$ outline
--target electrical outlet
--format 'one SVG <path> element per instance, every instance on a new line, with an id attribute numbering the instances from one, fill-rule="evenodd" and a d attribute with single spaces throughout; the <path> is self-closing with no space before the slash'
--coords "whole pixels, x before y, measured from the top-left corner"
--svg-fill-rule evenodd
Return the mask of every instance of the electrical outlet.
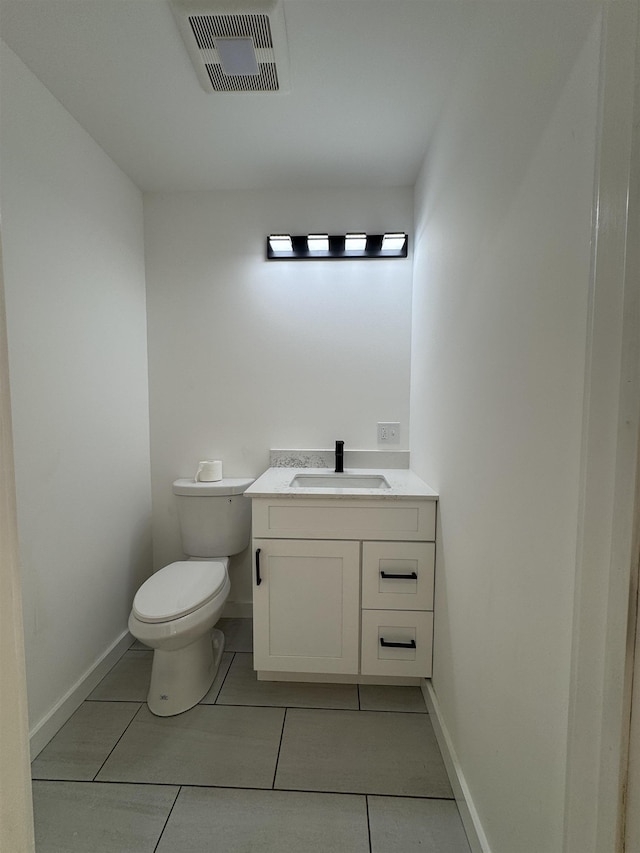
<path id="1" fill-rule="evenodd" d="M 378 443 L 399 444 L 400 442 L 400 423 L 392 422 L 394 423 L 377 423 L 377 429 Z"/>

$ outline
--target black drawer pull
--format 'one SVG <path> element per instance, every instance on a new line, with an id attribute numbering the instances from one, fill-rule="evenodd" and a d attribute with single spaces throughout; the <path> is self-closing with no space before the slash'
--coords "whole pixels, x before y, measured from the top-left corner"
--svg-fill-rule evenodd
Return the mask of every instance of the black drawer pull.
<path id="1" fill-rule="evenodd" d="M 256 585 L 259 586 L 262 581 L 260 573 L 260 554 L 261 548 L 257 548 L 255 556 L 256 572 Z"/>
<path id="2" fill-rule="evenodd" d="M 380 644 L 382 647 L 405 648 L 416 649 L 416 643 L 413 639 L 409 642 L 391 642 L 385 641 L 385 639 L 381 637 L 380 640 Z"/>
<path id="3" fill-rule="evenodd" d="M 408 574 L 390 574 L 384 571 L 380 571 L 380 576 L 384 579 L 408 579 L 417 580 L 417 572 L 412 572 Z"/>

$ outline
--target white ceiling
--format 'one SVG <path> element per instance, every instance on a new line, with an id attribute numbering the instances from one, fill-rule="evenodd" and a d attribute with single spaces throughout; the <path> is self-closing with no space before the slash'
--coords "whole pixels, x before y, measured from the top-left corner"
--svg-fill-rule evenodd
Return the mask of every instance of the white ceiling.
<path id="1" fill-rule="evenodd" d="M 290 60 L 291 88 L 289 94 L 208 94 L 201 88 L 167 0 L 2 0 L 1 37 L 141 189 L 166 191 L 224 188 L 351 186 L 412 186 L 433 126 L 465 45 L 473 32 L 474 4 L 432 0 L 283 0 Z"/>
<path id="2" fill-rule="evenodd" d="M 563 79 L 602 0 L 311 0 L 281 0 L 286 23 L 291 82 L 289 93 L 210 94 L 202 90 L 167 0 L 0 0 L 0 33 L 7 44 L 142 190 L 163 191 L 252 188 L 413 186 L 435 125 L 456 99 L 449 97 L 455 89 L 482 79 L 491 88 L 493 105 L 505 103 L 504 115 L 493 116 L 507 135 L 513 136 L 508 104 L 516 105 L 523 80 L 539 79 L 539 97 L 525 107 L 536 112 L 553 93 L 550 81 Z M 211 0 L 212 11 L 221 2 L 236 4 L 238 11 L 246 10 L 242 0 Z M 476 114 L 488 105 L 474 102 L 467 105 Z"/>

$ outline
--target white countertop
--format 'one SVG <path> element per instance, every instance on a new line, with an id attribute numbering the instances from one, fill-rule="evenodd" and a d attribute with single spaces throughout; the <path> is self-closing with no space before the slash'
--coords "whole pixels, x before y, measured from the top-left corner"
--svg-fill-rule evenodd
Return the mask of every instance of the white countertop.
<path id="1" fill-rule="evenodd" d="M 389 488 L 374 488 L 370 489 L 356 488 L 304 488 L 290 485 L 293 478 L 297 475 L 322 474 L 335 474 L 332 468 L 304 468 L 270 467 L 244 492 L 245 496 L 252 498 L 323 498 L 353 499 L 358 498 L 375 499 L 438 500 L 438 494 L 415 474 L 407 469 L 379 469 L 347 468 L 343 473 L 348 476 L 369 475 L 383 475 L 389 484 Z"/>

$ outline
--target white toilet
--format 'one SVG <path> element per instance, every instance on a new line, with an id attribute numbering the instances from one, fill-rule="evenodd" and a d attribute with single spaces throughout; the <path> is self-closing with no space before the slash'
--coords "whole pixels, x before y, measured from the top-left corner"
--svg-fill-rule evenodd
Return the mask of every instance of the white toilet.
<path id="1" fill-rule="evenodd" d="M 245 549 L 250 544 L 251 502 L 242 495 L 253 479 L 227 479 L 214 482 L 196 482 L 191 479 L 177 479 L 172 486 L 176 497 L 183 549 L 190 559 L 169 564 L 151 576 L 136 593 L 129 619 L 129 630 L 133 636 L 154 649 L 151 680 L 147 703 L 153 713 L 160 716 L 174 715 L 192 708 L 207 693 L 213 683 L 224 647 L 224 634 L 214 627 L 221 614 L 230 589 L 228 570 L 229 557 Z"/>

